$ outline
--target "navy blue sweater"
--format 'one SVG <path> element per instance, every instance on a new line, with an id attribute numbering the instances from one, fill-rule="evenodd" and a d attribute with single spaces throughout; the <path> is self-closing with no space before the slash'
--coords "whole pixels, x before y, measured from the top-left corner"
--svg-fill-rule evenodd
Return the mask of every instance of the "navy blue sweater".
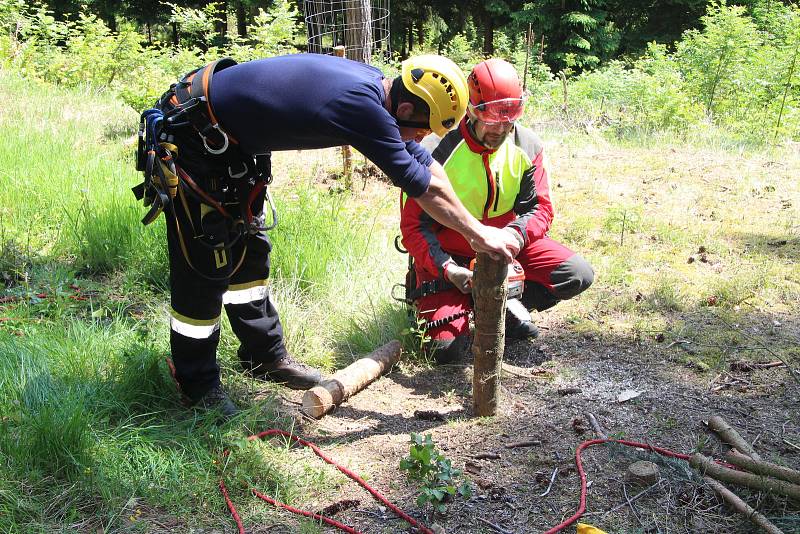
<path id="1" fill-rule="evenodd" d="M 397 122 L 383 106 L 385 95 L 382 83 L 383 75 L 380 70 L 364 64 L 337 57 L 315 54 L 296 54 L 252 61 L 236 65 L 216 73 L 213 78 L 210 97 L 212 107 L 222 128 L 234 137 L 246 153 L 255 154 L 270 151 L 322 148 L 349 144 L 371 160 L 410 196 L 418 196 L 427 190 L 431 176 L 429 168 L 433 157 L 415 141 L 405 142 L 401 139 Z"/>

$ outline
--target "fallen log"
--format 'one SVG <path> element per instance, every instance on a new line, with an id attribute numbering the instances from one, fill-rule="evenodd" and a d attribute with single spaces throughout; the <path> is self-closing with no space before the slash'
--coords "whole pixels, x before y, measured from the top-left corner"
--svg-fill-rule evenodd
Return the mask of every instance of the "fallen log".
<path id="1" fill-rule="evenodd" d="M 709 418 L 708 423 L 709 428 L 720 436 L 723 441 L 754 460 L 761 461 L 761 457 L 755 451 L 751 445 L 730 425 L 720 416 L 715 415 Z"/>
<path id="2" fill-rule="evenodd" d="M 751 507 L 740 498 L 722 484 L 710 477 L 705 476 L 704 481 L 719 495 L 721 499 L 756 525 L 769 534 L 783 534 L 783 532 L 772 523 L 763 515 Z"/>
<path id="3" fill-rule="evenodd" d="M 476 416 L 490 416 L 495 415 L 499 401 L 499 380 L 505 341 L 505 305 L 507 294 L 507 282 L 508 266 L 503 260 L 496 260 L 486 253 L 478 253 L 473 278 L 473 290 L 475 330 L 473 344 L 474 367 L 473 378 L 473 409 Z"/>
<path id="4" fill-rule="evenodd" d="M 711 477 L 719 481 L 758 490 L 787 496 L 796 501 L 800 501 L 800 486 L 786 481 L 744 472 L 722 467 L 709 458 L 696 452 L 690 456 L 690 465 L 699 471 L 702 475 Z"/>
<path id="5" fill-rule="evenodd" d="M 402 351 L 399 341 L 394 340 L 378 348 L 367 356 L 356 361 L 305 393 L 303 399 L 303 411 L 311 417 L 320 418 L 349 398 L 363 389 L 399 361 Z"/>
<path id="6" fill-rule="evenodd" d="M 735 450 L 731 450 L 726 454 L 725 459 L 730 463 L 736 466 L 756 474 L 773 477 L 794 483 L 795 484 L 800 484 L 800 472 L 790 468 L 764 461 L 758 461 L 739 453 Z"/>

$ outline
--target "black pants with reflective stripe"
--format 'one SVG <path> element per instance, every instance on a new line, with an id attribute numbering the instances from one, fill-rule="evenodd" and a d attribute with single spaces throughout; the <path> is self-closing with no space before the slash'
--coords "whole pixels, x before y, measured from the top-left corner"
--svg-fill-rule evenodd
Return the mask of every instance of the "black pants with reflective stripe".
<path id="1" fill-rule="evenodd" d="M 236 238 L 232 230 L 232 221 L 185 191 L 173 201 L 173 212 L 166 213 L 170 267 L 171 313 L 171 350 L 176 379 L 185 395 L 195 401 L 220 382 L 220 369 L 215 356 L 220 335 L 219 326 L 223 304 L 233 330 L 240 342 L 239 357 L 244 368 L 257 371 L 258 365 L 274 362 L 287 354 L 283 339 L 283 333 L 277 310 L 270 299 L 266 284 L 269 275 L 271 243 L 265 233 L 247 234 L 239 238 L 231 248 L 214 250 L 203 244 L 222 242 L 230 243 Z M 210 187 L 206 192 L 224 205 L 235 218 L 241 213 L 238 205 L 225 198 L 225 193 L 213 191 L 215 180 L 201 176 L 203 168 L 195 161 L 184 161 L 193 179 L 202 187 Z M 252 205 L 257 217 L 263 209 L 264 196 L 262 192 Z"/>

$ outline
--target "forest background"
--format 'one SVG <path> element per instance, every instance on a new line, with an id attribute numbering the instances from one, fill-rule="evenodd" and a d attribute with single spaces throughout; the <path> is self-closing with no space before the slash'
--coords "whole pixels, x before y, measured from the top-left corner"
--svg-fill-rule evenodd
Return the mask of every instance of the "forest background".
<path id="1" fill-rule="evenodd" d="M 446 55 L 468 70 L 480 58 L 494 55 L 512 60 L 526 80 L 537 118 L 577 118 L 587 126 L 610 130 L 615 136 L 659 132 L 681 137 L 697 133 L 710 125 L 721 130 L 735 143 L 784 142 L 798 136 L 800 87 L 797 76 L 800 41 L 800 10 L 790 3 L 756 0 L 739 4 L 690 0 L 645 2 L 545 0 L 533 3 L 492 0 L 463 3 L 394 1 L 391 5 L 391 52 L 378 50 L 373 61 L 391 73 L 407 55 L 429 50 Z M 222 54 L 241 60 L 305 50 L 306 37 L 301 5 L 284 0 L 267 3 L 246 1 L 201 3 L 145 0 L 30 3 L 19 0 L 1 0 L 0 5 L 0 50 L 5 64 L 31 76 L 65 85 L 90 85 L 116 93 L 135 110 L 144 109 L 178 75 Z"/>

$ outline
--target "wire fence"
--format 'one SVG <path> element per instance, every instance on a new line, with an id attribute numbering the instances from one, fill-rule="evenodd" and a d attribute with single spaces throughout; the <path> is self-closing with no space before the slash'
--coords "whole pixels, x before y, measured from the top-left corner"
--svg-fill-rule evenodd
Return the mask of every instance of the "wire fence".
<path id="1" fill-rule="evenodd" d="M 374 56 L 379 55 L 386 57 L 390 56 L 389 0 L 304 0 L 304 10 L 308 41 L 308 52 L 332 54 L 335 47 L 343 46 L 345 50 L 345 57 L 369 64 Z"/>

